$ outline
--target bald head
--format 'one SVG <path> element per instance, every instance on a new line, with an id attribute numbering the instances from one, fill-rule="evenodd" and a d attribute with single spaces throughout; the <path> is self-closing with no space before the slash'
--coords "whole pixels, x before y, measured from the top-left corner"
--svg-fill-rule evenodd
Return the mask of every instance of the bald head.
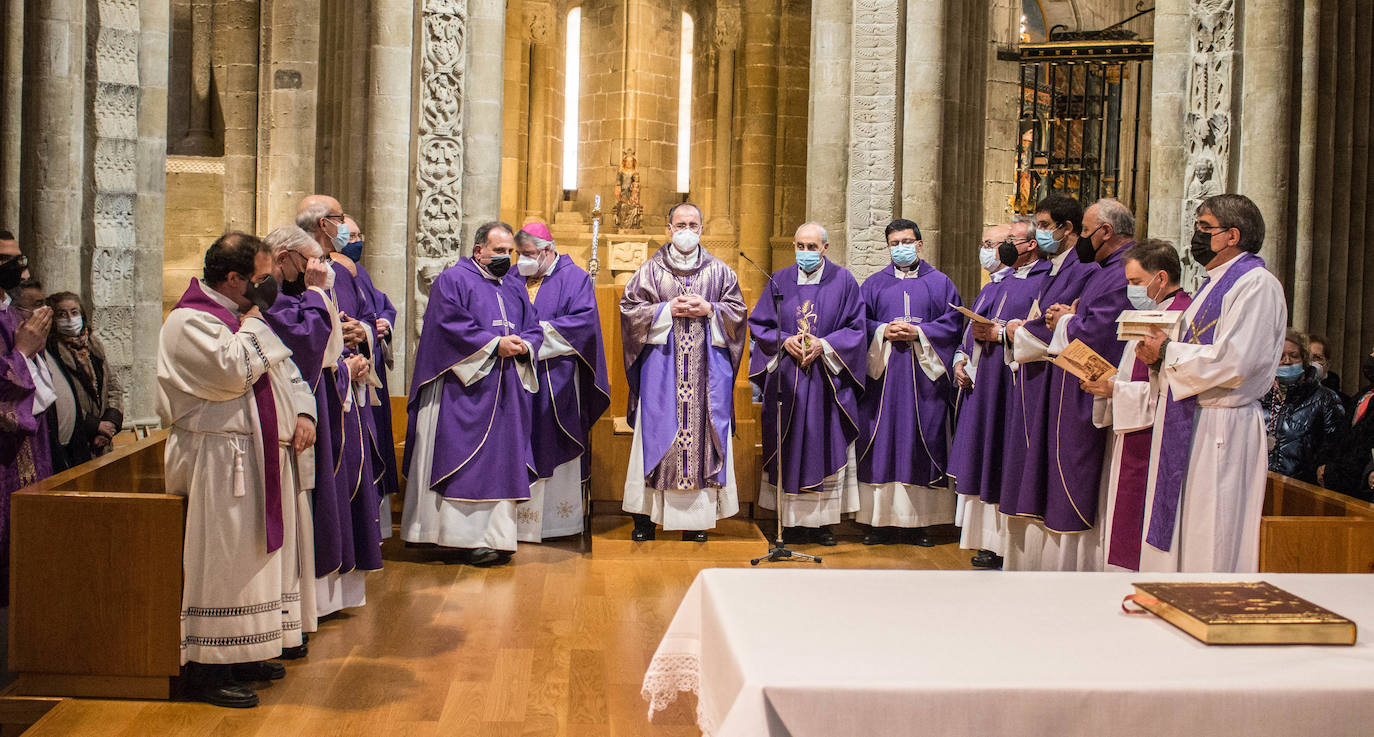
<path id="1" fill-rule="evenodd" d="M 303 198 L 298 208 L 296 219 L 297 226 L 311 235 L 326 253 L 336 250 L 333 246 L 333 239 L 344 222 L 344 214 L 340 202 L 333 197 L 321 194 L 314 194 Z"/>
<path id="2" fill-rule="evenodd" d="M 1008 238 L 1011 233 L 1011 225 L 995 225 L 987 228 L 983 231 L 980 247 L 985 248 L 996 248 L 1000 243 Z"/>

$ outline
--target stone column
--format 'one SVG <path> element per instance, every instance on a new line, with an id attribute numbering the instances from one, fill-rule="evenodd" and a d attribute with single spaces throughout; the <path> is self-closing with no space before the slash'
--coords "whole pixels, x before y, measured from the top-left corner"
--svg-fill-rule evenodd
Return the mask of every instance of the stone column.
<path id="1" fill-rule="evenodd" d="M 388 295 L 397 309 L 391 348 L 397 359 L 391 372 L 389 385 L 396 394 L 405 392 L 407 333 L 403 328 L 408 320 L 407 260 L 410 207 L 410 163 L 411 145 L 413 0 L 373 0 L 368 6 L 368 65 L 371 77 L 368 99 L 365 200 L 362 212 L 367 228 L 366 265 L 377 287 Z"/>
<path id="2" fill-rule="evenodd" d="M 1298 148 L 1298 186 L 1294 257 L 1293 308 L 1290 322 L 1295 328 L 1305 331 L 1309 330 L 1313 257 L 1315 237 L 1315 209 L 1317 130 L 1317 97 L 1320 83 L 1321 25 L 1322 0 L 1307 0 L 1303 9 L 1300 118 Z"/>
<path id="3" fill-rule="evenodd" d="M 3 51 L 0 55 L 0 64 L 3 68 L 0 86 L 0 129 L 3 133 L 0 139 L 0 227 L 18 230 L 21 183 L 20 174 L 23 136 L 22 101 L 24 69 L 24 2 L 13 1 L 6 3 L 3 12 Z"/>
<path id="4" fill-rule="evenodd" d="M 224 127 L 224 197 L 226 228 L 251 231 L 255 229 L 257 206 L 259 122 L 258 108 L 259 78 L 258 60 L 259 48 L 259 3 L 255 0 L 213 0 L 212 20 L 214 37 L 211 55 L 213 75 Z M 318 13 L 309 26 L 318 27 Z M 264 9 L 274 4 L 263 2 Z"/>
<path id="5" fill-rule="evenodd" d="M 135 203 L 133 225 L 135 246 L 134 263 L 133 316 L 134 326 L 132 372 L 134 382 L 125 384 L 128 397 L 125 416 L 151 418 L 156 415 L 156 355 L 162 319 L 162 277 L 163 273 L 167 135 L 168 62 L 170 47 L 171 8 L 169 0 L 144 0 L 137 3 L 139 28 L 138 69 L 139 88 Z"/>
<path id="6" fill-rule="evenodd" d="M 776 145 L 777 74 L 776 49 L 778 43 L 780 4 L 778 0 L 761 0 L 744 5 L 743 12 L 744 44 L 742 54 L 743 91 L 740 164 L 739 248 L 765 269 L 770 268 L 770 240 L 773 234 L 774 177 Z M 759 294 L 766 278 L 756 270 L 746 267 L 738 271 L 742 289 L 751 294 Z"/>
<path id="7" fill-rule="evenodd" d="M 861 281 L 890 262 L 883 231 L 893 215 L 896 202 L 898 125 L 892 113 L 897 107 L 901 48 L 899 42 L 900 0 L 865 0 L 854 4 L 851 41 L 853 52 L 851 72 L 847 218 L 847 265 Z"/>
<path id="8" fill-rule="evenodd" d="M 812 4 L 807 163 L 806 219 L 820 222 L 828 229 L 830 240 L 830 257 L 837 263 L 847 263 L 847 206 L 846 183 L 848 178 L 851 65 L 851 3 L 846 0 L 814 0 Z"/>
<path id="9" fill-rule="evenodd" d="M 909 2 L 906 8 L 905 70 L 902 121 L 901 215 L 917 222 L 921 229 L 925 259 L 937 265 L 943 228 L 942 207 L 942 190 L 953 183 L 942 169 L 945 157 L 946 63 L 946 10 L 944 0 L 930 0 L 926 2 Z"/>
<path id="10" fill-rule="evenodd" d="M 257 210 L 256 231 L 265 233 L 282 224 L 293 223 L 300 200 L 316 190 L 315 157 L 319 75 L 320 0 L 270 0 L 263 3 L 260 31 L 265 62 L 258 72 L 260 94 L 258 103 Z M 226 165 L 226 184 L 230 174 Z"/>
<path id="11" fill-rule="evenodd" d="M 463 196 L 461 241 L 464 254 L 470 252 L 474 232 L 481 223 L 496 218 L 500 211 L 502 112 L 504 80 L 503 73 L 505 33 L 505 0 L 466 0 L 466 29 L 464 33 L 467 68 L 482 71 L 464 78 L 465 89 L 462 101 L 462 190 Z M 448 4 L 456 6 L 461 3 L 456 0 Z"/>
<path id="12" fill-rule="evenodd" d="M 1245 0 L 1242 55 L 1240 137 L 1247 145 L 1240 146 L 1238 190 L 1255 200 L 1266 221 L 1266 238 L 1261 254 L 1270 270 L 1281 276 L 1285 273 L 1285 260 L 1288 254 L 1289 238 L 1288 198 L 1290 189 L 1293 100 L 1292 76 L 1295 33 L 1294 20 L 1295 0 Z"/>
<path id="13" fill-rule="evenodd" d="M 558 47 L 553 31 L 554 23 L 552 7 L 542 4 L 529 4 L 526 11 L 530 43 L 529 60 L 529 122 L 527 135 L 526 172 L 525 221 L 538 220 L 552 222 L 554 205 L 552 176 L 557 173 L 549 154 L 550 150 L 554 72 L 553 63 L 558 57 L 556 52 Z M 522 223 L 511 223 L 517 227 Z"/>
<path id="14" fill-rule="evenodd" d="M 212 22 L 213 0 L 191 0 L 191 54 L 189 76 L 191 81 L 188 98 L 187 129 L 185 139 L 181 143 L 181 152 L 191 154 L 204 154 L 212 141 L 211 116 L 211 76 L 213 33 Z"/>
<path id="15" fill-rule="evenodd" d="M 735 68 L 742 21 L 738 7 L 721 6 L 717 10 L 714 29 L 716 86 L 714 118 L 714 139 L 712 151 L 712 179 L 708 205 L 709 231 L 717 237 L 734 237 L 734 225 L 731 215 L 732 195 L 731 191 L 734 133 Z"/>
<path id="16" fill-rule="evenodd" d="M 417 99 L 413 154 L 415 162 L 414 195 L 411 201 L 417 203 L 413 216 L 415 234 L 411 244 L 412 281 L 409 288 L 412 311 L 408 329 L 407 366 L 413 362 L 415 339 L 419 336 L 430 284 L 443 270 L 458 260 L 464 248 L 460 224 L 466 210 L 466 196 L 472 192 L 464 187 L 464 109 L 468 101 L 467 85 L 471 80 L 465 73 L 469 57 L 467 53 L 467 0 L 417 0 L 419 37 L 415 39 L 416 86 L 413 93 Z"/>
<path id="17" fill-rule="evenodd" d="M 26 0 L 24 11 L 24 62 L 22 127 L 27 133 L 21 154 L 22 198 L 20 202 L 18 233 L 21 247 L 30 258 L 32 272 L 54 284 L 58 276 L 74 282 L 82 272 L 81 246 L 87 235 L 83 227 L 86 173 L 84 147 L 86 131 L 85 91 L 86 85 L 86 13 L 84 0 Z"/>

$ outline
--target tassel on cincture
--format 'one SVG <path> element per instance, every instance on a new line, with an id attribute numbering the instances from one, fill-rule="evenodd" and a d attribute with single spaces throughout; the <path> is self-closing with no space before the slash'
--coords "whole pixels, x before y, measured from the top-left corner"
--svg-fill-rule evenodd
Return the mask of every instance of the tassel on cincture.
<path id="1" fill-rule="evenodd" d="M 245 477 L 243 462 L 244 452 L 237 439 L 234 446 L 235 454 L 233 495 L 236 497 L 242 497 L 246 495 Z"/>

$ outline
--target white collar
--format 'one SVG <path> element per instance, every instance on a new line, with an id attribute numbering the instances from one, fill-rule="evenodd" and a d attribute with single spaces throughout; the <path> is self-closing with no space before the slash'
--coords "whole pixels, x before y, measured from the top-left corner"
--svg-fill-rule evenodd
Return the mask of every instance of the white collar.
<path id="1" fill-rule="evenodd" d="M 1005 266 L 990 274 L 991 281 L 995 283 L 1000 282 L 1012 273 L 1012 269 Z"/>
<path id="2" fill-rule="evenodd" d="M 242 310 L 229 298 L 211 287 L 201 279 L 198 279 L 204 292 L 214 301 L 232 312 L 236 316 L 242 314 Z"/>
<path id="3" fill-rule="evenodd" d="M 3 301 L 0 301 L 0 309 L 8 308 L 11 304 L 12 300 L 9 294 L 5 291 Z"/>
<path id="4" fill-rule="evenodd" d="M 900 279 L 912 279 L 919 278 L 919 267 L 923 260 L 919 258 L 905 271 L 894 263 L 892 265 L 895 278 Z"/>
<path id="5" fill-rule="evenodd" d="M 1014 273 L 1010 275 L 1017 279 L 1025 279 L 1036 264 L 1038 264 L 1040 260 L 1034 260 L 1029 263 L 1021 267 L 1015 269 Z"/>
<path id="6" fill-rule="evenodd" d="M 825 268 L 825 261 L 823 258 L 819 267 L 813 272 L 809 274 L 799 267 L 797 271 L 797 285 L 810 285 L 819 284 Z"/>
<path id="7" fill-rule="evenodd" d="M 1220 279 L 1227 270 L 1244 255 L 1244 251 L 1224 263 L 1206 272 L 1208 278 L 1214 281 Z"/>
<path id="8" fill-rule="evenodd" d="M 682 271 L 688 271 L 695 270 L 699 265 L 702 260 L 702 249 L 700 245 L 693 251 L 686 254 L 680 253 L 672 243 L 668 243 L 666 251 L 666 258 L 671 266 L 676 269 Z"/>
<path id="9" fill-rule="evenodd" d="M 1074 249 L 1066 249 L 1064 253 L 1058 254 L 1051 259 L 1052 265 L 1050 272 L 1051 276 L 1057 275 L 1067 257 L 1074 253 Z"/>

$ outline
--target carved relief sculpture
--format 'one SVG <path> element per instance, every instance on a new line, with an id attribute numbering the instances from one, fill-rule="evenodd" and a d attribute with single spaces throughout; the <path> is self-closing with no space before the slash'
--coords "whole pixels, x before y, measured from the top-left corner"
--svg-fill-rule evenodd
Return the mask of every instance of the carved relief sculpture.
<path id="1" fill-rule="evenodd" d="M 895 202 L 897 127 L 891 111 L 899 107 L 898 86 L 901 45 L 898 32 L 902 9 L 898 0 L 856 0 L 853 7 L 850 137 L 849 181 L 847 211 L 848 266 L 860 280 L 879 270 L 890 261 L 883 231 L 894 214 Z"/>
<path id="2" fill-rule="evenodd" d="M 1196 209 L 1205 198 L 1225 191 L 1231 144 L 1231 100 L 1234 77 L 1235 29 L 1234 0 L 1190 0 L 1190 55 L 1187 110 L 1184 135 L 1186 150 L 1186 170 L 1187 181 L 1181 215 L 1180 247 L 1185 248 L 1192 235 Z M 1202 276 L 1202 268 L 1185 259 L 1185 287 L 1195 289 Z"/>
<path id="3" fill-rule="evenodd" d="M 619 232 L 638 232 L 642 230 L 642 220 L 643 210 L 640 193 L 640 176 L 637 170 L 637 161 L 634 149 L 628 149 L 624 151 L 617 177 L 615 191 L 616 200 L 615 211 L 616 224 Z"/>
<path id="4" fill-rule="evenodd" d="M 436 276 L 461 257 L 462 176 L 464 153 L 462 139 L 462 124 L 465 60 L 466 0 L 424 0 L 422 7 L 420 109 L 417 129 L 415 279 L 415 308 L 412 314 L 414 339 L 420 334 L 429 288 Z"/>

